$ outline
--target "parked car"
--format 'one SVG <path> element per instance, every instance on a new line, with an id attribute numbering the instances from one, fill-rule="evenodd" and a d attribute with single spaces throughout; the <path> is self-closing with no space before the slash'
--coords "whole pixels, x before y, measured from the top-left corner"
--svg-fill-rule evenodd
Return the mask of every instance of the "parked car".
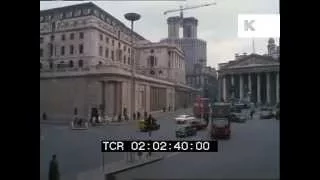
<path id="1" fill-rule="evenodd" d="M 178 138 L 192 136 L 196 135 L 197 133 L 196 129 L 189 124 L 184 124 L 186 125 L 179 125 L 176 130 L 175 133 L 176 133 L 176 137 Z"/>
<path id="2" fill-rule="evenodd" d="M 196 118 L 190 115 L 179 115 L 179 116 L 175 118 L 177 124 L 185 124 L 189 121 L 195 120 Z"/>
<path id="3" fill-rule="evenodd" d="M 273 110 L 270 108 L 261 108 L 260 111 L 260 119 L 272 119 L 274 117 Z"/>
<path id="4" fill-rule="evenodd" d="M 248 115 L 249 114 L 243 113 L 232 113 L 230 119 L 232 122 L 238 122 L 242 123 L 246 122 Z"/>

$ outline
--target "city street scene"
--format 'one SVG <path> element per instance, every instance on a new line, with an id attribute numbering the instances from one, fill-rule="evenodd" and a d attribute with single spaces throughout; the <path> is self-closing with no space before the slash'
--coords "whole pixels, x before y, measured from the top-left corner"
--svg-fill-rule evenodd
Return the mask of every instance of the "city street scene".
<path id="1" fill-rule="evenodd" d="M 245 0 L 213 1 L 188 0 L 179 1 L 40 1 L 40 180 L 47 180 L 156 180 L 237 179 L 280 179 L 280 36 L 273 36 L 242 38 L 238 37 L 237 14 L 279 14 L 279 0 Z M 218 152 L 101 152 L 101 140 L 118 140 L 205 141 L 218 140 Z"/>

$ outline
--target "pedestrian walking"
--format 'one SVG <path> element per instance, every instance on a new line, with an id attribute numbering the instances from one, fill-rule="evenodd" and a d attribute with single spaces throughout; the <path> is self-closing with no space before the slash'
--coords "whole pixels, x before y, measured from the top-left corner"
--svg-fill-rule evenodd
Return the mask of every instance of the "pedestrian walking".
<path id="1" fill-rule="evenodd" d="M 42 114 L 42 119 L 45 120 L 47 120 L 47 116 L 45 112 Z"/>
<path id="2" fill-rule="evenodd" d="M 144 120 L 147 120 L 148 116 L 148 114 L 145 110 L 144 115 Z"/>
<path id="3" fill-rule="evenodd" d="M 133 116 L 133 120 L 136 120 L 136 113 L 134 111 Z"/>
<path id="4" fill-rule="evenodd" d="M 137 120 L 140 120 L 141 119 L 141 115 L 140 112 L 137 112 Z"/>
<path id="5" fill-rule="evenodd" d="M 52 160 L 50 161 L 49 170 L 49 180 L 60 180 L 60 174 L 59 169 L 58 162 L 56 158 L 56 157 L 55 153 L 53 156 L 52 154 Z"/>

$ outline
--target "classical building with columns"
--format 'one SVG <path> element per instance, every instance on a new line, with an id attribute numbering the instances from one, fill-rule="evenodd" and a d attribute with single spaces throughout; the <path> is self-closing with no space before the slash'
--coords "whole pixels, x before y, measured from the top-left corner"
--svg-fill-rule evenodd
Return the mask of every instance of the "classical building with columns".
<path id="1" fill-rule="evenodd" d="M 240 56 L 236 54 L 236 60 L 227 63 L 219 64 L 219 68 L 218 72 L 220 88 L 220 96 L 222 100 L 227 101 L 232 98 L 243 100 L 247 100 L 258 104 L 259 105 L 271 105 L 280 102 L 280 84 L 279 80 L 280 70 L 280 61 L 271 56 L 265 56 L 256 54 L 252 54 L 248 55 L 245 54 Z"/>
<path id="2" fill-rule="evenodd" d="M 135 112 L 148 112 L 159 111 L 165 108 L 179 108 L 185 105 L 190 105 L 196 90 L 186 85 L 184 53 L 179 47 L 165 43 L 152 43 L 134 31 L 133 38 L 134 45 L 131 44 L 131 30 L 118 20 L 93 3 L 80 4 L 40 11 L 40 113 L 45 112 L 49 118 L 70 120 L 73 115 L 74 109 L 77 108 L 79 116 L 87 119 L 91 108 L 96 107 L 100 109 L 103 114 L 113 117 L 123 113 L 125 108 L 130 116 Z"/>

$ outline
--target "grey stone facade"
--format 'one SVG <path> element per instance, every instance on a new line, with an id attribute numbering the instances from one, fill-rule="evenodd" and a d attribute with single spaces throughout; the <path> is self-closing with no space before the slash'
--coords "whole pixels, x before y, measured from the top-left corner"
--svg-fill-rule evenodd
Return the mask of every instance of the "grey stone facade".
<path id="1" fill-rule="evenodd" d="M 134 47 L 130 41 L 130 29 L 109 14 L 92 3 L 82 4 L 40 11 L 40 113 L 45 112 L 50 119 L 71 120 L 74 108 L 78 109 L 79 116 L 88 119 L 91 108 L 96 107 L 100 109 L 103 115 L 116 116 L 123 113 L 126 108 L 129 116 L 136 112 L 145 112 L 158 111 L 164 108 L 180 108 L 184 103 L 191 104 L 192 94 L 197 91 L 185 84 L 184 56 L 179 48 L 163 44 L 151 43 L 141 46 L 140 42 L 149 42 L 134 31 Z M 146 70 L 151 70 L 147 67 L 141 67 L 147 60 L 147 53 L 143 50 L 153 48 L 162 64 L 158 66 L 167 75 L 157 76 L 150 76 L 139 71 Z M 168 51 L 174 52 L 174 59 L 170 59 Z M 176 78 L 169 74 L 175 74 L 176 72 L 183 73 Z M 169 67 L 169 62 L 173 60 L 178 64 Z M 181 96 L 190 98 L 188 99 L 179 98 Z"/>

